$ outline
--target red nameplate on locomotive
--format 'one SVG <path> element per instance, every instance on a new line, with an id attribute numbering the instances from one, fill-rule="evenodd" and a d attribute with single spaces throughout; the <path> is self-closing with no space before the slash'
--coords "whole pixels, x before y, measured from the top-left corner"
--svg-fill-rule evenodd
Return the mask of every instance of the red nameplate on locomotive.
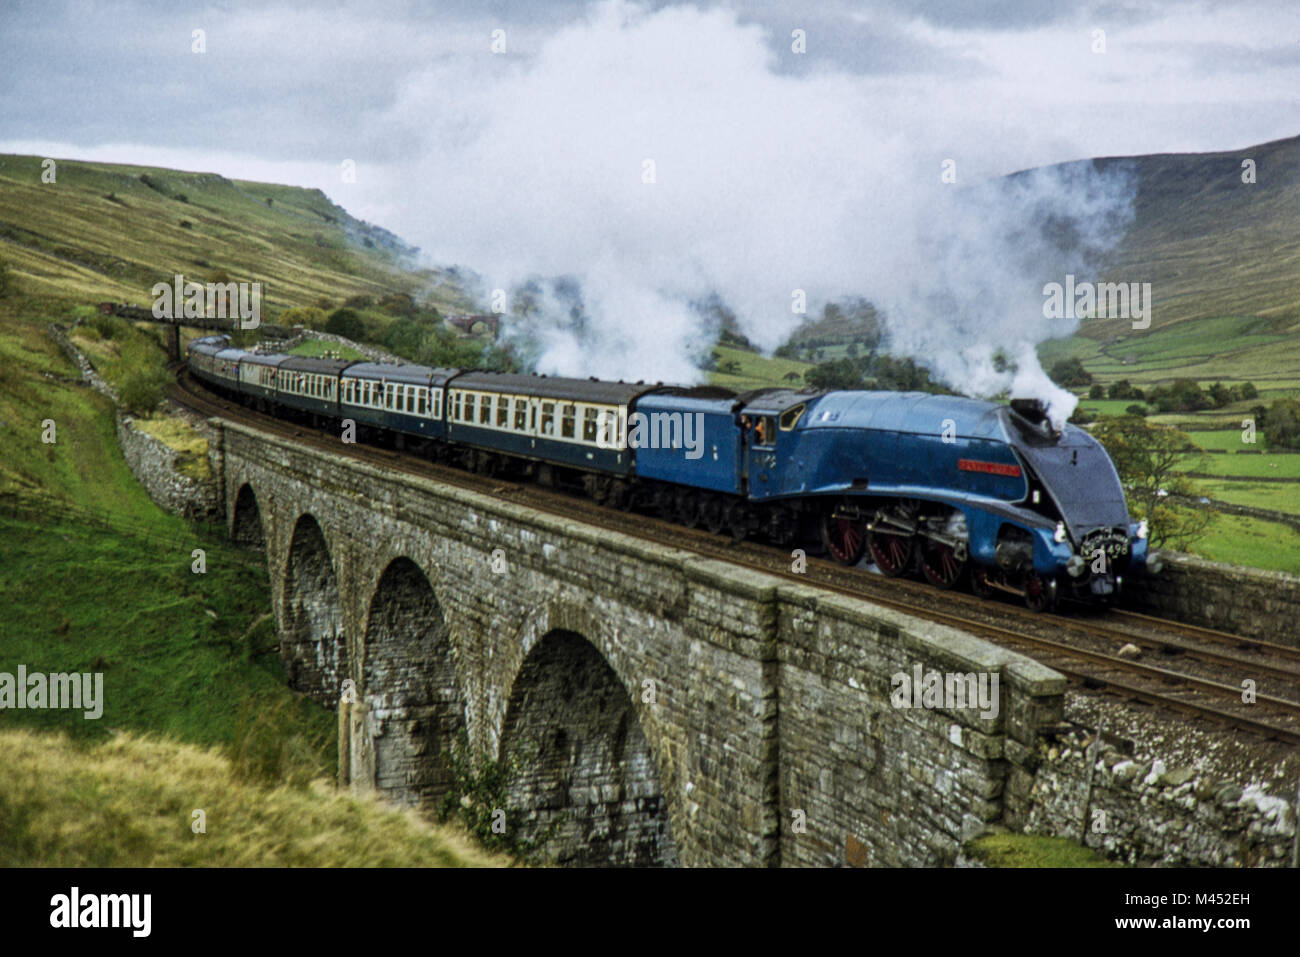
<path id="1" fill-rule="evenodd" d="M 989 462 L 967 459 L 960 459 L 958 463 L 959 470 L 978 472 L 1013 477 L 1021 477 L 1021 468 L 1017 465 Z"/>

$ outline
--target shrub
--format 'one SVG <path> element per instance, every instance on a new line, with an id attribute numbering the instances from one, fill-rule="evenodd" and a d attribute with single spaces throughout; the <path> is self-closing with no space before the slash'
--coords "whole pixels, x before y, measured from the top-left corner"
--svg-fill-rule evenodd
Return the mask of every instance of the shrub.
<path id="1" fill-rule="evenodd" d="M 1300 400 L 1292 398 L 1282 398 L 1272 402 L 1263 421 L 1263 429 L 1271 448 L 1300 448 Z"/>
<path id="2" fill-rule="evenodd" d="M 327 313 L 323 309 L 312 306 L 294 307 L 284 311 L 277 318 L 277 323 L 286 326 L 301 326 L 314 329 L 322 329 L 327 323 Z"/>
<path id="3" fill-rule="evenodd" d="M 89 325 L 95 329 L 102 338 L 111 340 L 123 338 L 130 328 L 124 320 L 116 316 L 97 313 L 89 321 Z"/>
<path id="4" fill-rule="evenodd" d="M 353 309 L 341 308 L 330 314 L 325 324 L 325 331 L 354 340 L 360 340 L 364 338 L 365 332 L 365 326 L 360 316 Z"/>
<path id="5" fill-rule="evenodd" d="M 1092 384 L 1093 378 L 1091 374 L 1087 372 L 1079 358 L 1070 358 L 1061 360 L 1054 364 L 1049 372 L 1050 378 L 1059 385 L 1064 387 L 1079 386 L 1088 386 Z"/>
<path id="6" fill-rule="evenodd" d="M 1094 383 L 1090 388 L 1088 396 L 1090 400 L 1100 400 L 1106 398 L 1106 389 L 1099 383 Z"/>
<path id="7" fill-rule="evenodd" d="M 168 380 L 164 372 L 161 377 L 148 370 L 131 370 L 125 374 L 118 389 L 119 396 L 125 408 L 138 413 L 148 413 L 160 402 Z"/>

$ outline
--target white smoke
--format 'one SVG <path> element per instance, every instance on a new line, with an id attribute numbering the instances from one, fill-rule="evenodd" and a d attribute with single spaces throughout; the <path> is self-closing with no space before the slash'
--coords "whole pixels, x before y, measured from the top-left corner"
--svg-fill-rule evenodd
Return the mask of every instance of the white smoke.
<path id="1" fill-rule="evenodd" d="M 592 6 L 583 20 L 553 34 L 528 58 L 484 54 L 432 67 L 405 91 L 386 118 L 420 143 L 421 163 L 406 179 L 401 202 L 411 215 L 396 224 L 436 262 L 463 264 L 482 276 L 486 293 L 541 279 L 536 312 L 511 327 L 534 343 L 538 372 L 683 382 L 700 380 L 697 361 L 715 334 L 692 305 L 715 296 L 735 313 L 742 332 L 761 349 L 772 350 L 828 302 L 859 295 L 882 310 L 893 351 L 913 355 L 961 391 L 982 396 L 1013 388 L 1052 401 L 1054 419 L 1068 415 L 1074 400 L 1050 384 L 1033 351 L 1038 342 L 1073 331 L 1073 320 L 1044 319 L 1042 286 L 1087 267 L 1127 223 L 1133 190 L 1127 177 L 1094 173 L 1089 165 L 976 184 L 970 170 L 991 168 L 990 155 L 1005 163 L 1006 126 L 997 136 L 958 105 L 922 109 L 888 86 L 834 73 L 781 74 L 760 27 L 740 24 L 732 11 L 674 7 L 654 11 L 618 1 Z M 573 320 L 573 298 L 547 292 L 556 277 L 580 289 L 582 319 Z M 941 182 L 941 163 L 957 160 L 957 185 Z M 806 315 L 793 311 L 798 290 L 807 296 Z M 1019 370 L 999 372 L 999 353 Z"/>

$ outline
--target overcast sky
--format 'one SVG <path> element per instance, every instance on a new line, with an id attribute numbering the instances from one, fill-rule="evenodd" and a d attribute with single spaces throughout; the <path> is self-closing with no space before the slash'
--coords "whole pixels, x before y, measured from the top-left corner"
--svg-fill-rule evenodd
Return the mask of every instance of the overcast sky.
<path id="1" fill-rule="evenodd" d="M 397 109 L 419 78 L 448 65 L 472 74 L 521 68 L 560 29 L 589 15 L 589 5 L 575 0 L 446 0 L 442 2 L 220 3 L 6 0 L 0 6 L 0 151 L 167 165 L 318 186 L 365 218 L 402 217 L 385 194 L 366 191 L 366 170 L 395 171 L 427 145 Z M 1080 156 L 1231 149 L 1300 133 L 1300 4 L 1285 0 L 1252 3 L 1048 0 L 823 2 L 802 13 L 785 0 L 732 0 L 739 22 L 762 28 L 773 74 L 842 74 L 865 92 L 913 113 L 974 118 L 989 137 L 971 155 L 973 173 L 997 173 Z M 347 157 L 359 164 L 358 188 L 343 190 L 338 164 Z M 504 30 L 506 53 L 492 54 L 493 30 Z M 795 29 L 806 31 L 806 53 L 791 51 Z M 195 29 L 205 30 L 206 53 L 192 53 Z M 1105 53 L 1093 53 L 1097 30 L 1104 31 Z M 956 156 L 977 144 L 954 143 L 948 152 Z"/>

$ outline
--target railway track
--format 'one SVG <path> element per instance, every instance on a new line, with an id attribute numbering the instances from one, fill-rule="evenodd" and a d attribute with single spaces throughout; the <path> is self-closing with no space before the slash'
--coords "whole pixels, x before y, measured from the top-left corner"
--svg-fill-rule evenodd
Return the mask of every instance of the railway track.
<path id="1" fill-rule="evenodd" d="M 1112 608 L 1100 619 L 1095 611 L 1075 617 L 1037 614 L 1005 602 L 983 600 L 955 590 L 941 593 L 921 582 L 885 577 L 809 556 L 804 573 L 793 572 L 789 555 L 781 549 L 688 528 L 638 513 L 633 529 L 626 513 L 592 506 L 588 500 L 528 483 L 484 476 L 381 447 L 361 444 L 344 446 L 318 430 L 252 411 L 205 389 L 181 365 L 171 398 L 200 414 L 226 418 L 333 453 L 349 455 L 372 464 L 510 500 L 543 511 L 859 599 L 985 637 L 1022 652 L 1060 672 L 1077 688 L 1106 692 L 1293 745 L 1300 744 L 1300 649 Z M 1159 664 L 1120 655 L 1115 646 L 1130 645 L 1161 660 Z M 1243 680 L 1254 681 L 1255 703 L 1243 702 Z M 933 607 L 940 594 L 947 611 Z"/>

